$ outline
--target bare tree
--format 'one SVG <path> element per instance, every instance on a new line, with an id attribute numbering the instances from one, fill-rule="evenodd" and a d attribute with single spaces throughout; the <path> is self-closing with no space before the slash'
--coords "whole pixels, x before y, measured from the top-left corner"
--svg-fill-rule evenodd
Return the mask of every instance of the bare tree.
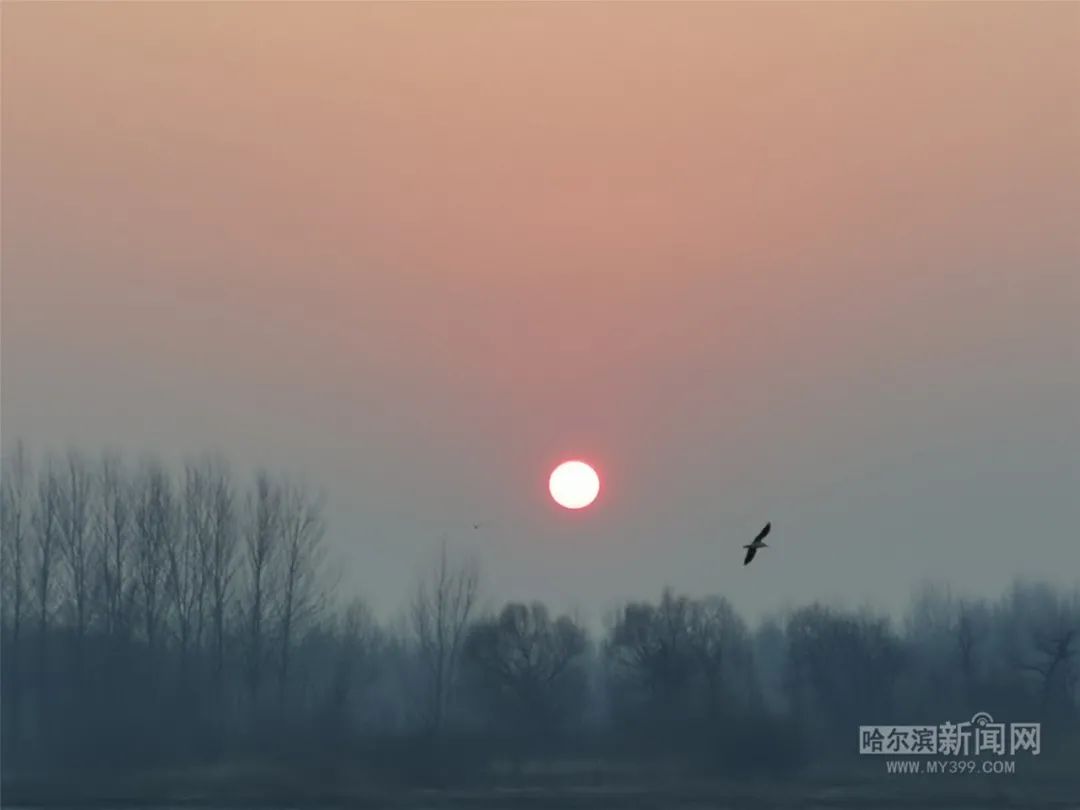
<path id="1" fill-rule="evenodd" d="M 1 587 L 3 629 L 8 636 L 9 653 L 2 658 L 9 687 L 5 693 L 4 716 L 9 718 L 12 742 L 17 746 L 21 738 L 21 706 L 23 677 L 22 638 L 23 614 L 25 610 L 27 569 L 29 553 L 27 536 L 30 522 L 30 504 L 31 470 L 23 443 L 18 441 L 12 454 L 3 458 L 2 484 L 0 482 L 0 563 L 3 575 Z"/>
<path id="2" fill-rule="evenodd" d="M 91 569 L 94 559 L 93 536 L 91 523 L 92 513 L 93 477 L 85 458 L 77 451 L 71 449 L 66 456 L 63 482 L 60 488 L 59 508 L 60 546 L 63 559 L 66 565 L 75 632 L 76 654 L 80 657 L 90 618 L 91 584 Z"/>
<path id="3" fill-rule="evenodd" d="M 283 704 L 286 698 L 291 649 L 296 632 L 317 612 L 321 605 L 318 577 L 324 549 L 325 524 L 321 499 L 314 497 L 303 487 L 294 484 L 284 487 L 281 500 L 280 525 L 282 548 L 281 606 L 279 620 L 279 640 L 278 675 L 279 699 Z"/>
<path id="4" fill-rule="evenodd" d="M 1076 647 L 1078 635 L 1076 627 L 1060 626 L 1051 630 L 1037 631 L 1033 639 L 1035 654 L 1031 662 L 1023 665 L 1024 669 L 1038 674 L 1040 678 L 1040 704 L 1044 712 L 1050 703 L 1052 695 L 1057 692 L 1067 699 L 1070 691 L 1064 687 L 1071 682 L 1071 668 L 1077 652 Z"/>
<path id="5" fill-rule="evenodd" d="M 10 630 L 14 650 L 18 651 L 25 608 L 27 570 L 29 553 L 27 537 L 30 525 L 30 504 L 31 471 L 24 444 L 20 440 L 12 453 L 3 459 L 2 483 L 0 487 L 0 540 L 2 551 L 3 580 L 2 597 L 3 622 L 6 629 Z"/>
<path id="6" fill-rule="evenodd" d="M 470 557 L 453 563 L 448 556 L 445 538 L 441 545 L 438 559 L 432 570 L 418 580 L 412 603 L 410 616 L 422 664 L 427 676 L 427 725 L 435 736 L 441 734 L 452 699 L 465 632 L 477 598 L 479 583 L 478 564 Z"/>
<path id="7" fill-rule="evenodd" d="M 527 730 L 544 734 L 557 731 L 570 715 L 579 712 L 584 700 L 584 679 L 574 665 L 586 650 L 587 638 L 584 629 L 567 615 L 552 619 L 546 607 L 538 602 L 527 606 L 519 603 L 508 603 L 497 616 L 474 623 L 466 636 L 464 654 L 466 662 L 479 671 L 481 687 L 496 715 L 508 706 L 511 719 L 524 722 Z"/>
<path id="8" fill-rule="evenodd" d="M 350 602 L 335 623 L 336 638 L 338 647 L 330 675 L 321 734 L 326 739 L 328 752 L 339 750 L 346 736 L 358 686 L 367 685 L 372 680 L 375 668 L 373 659 L 378 636 L 377 627 L 369 609 L 361 599 L 357 598 Z"/>
<path id="9" fill-rule="evenodd" d="M 947 584 L 933 580 L 921 582 L 913 592 L 903 620 L 904 639 L 915 662 L 909 677 L 916 682 L 911 685 L 914 694 L 927 703 L 922 710 L 928 712 L 944 712 L 955 706 L 963 691 L 963 673 L 956 665 L 962 639 L 964 644 L 970 639 L 962 638 L 958 624 L 958 601 Z"/>
<path id="10" fill-rule="evenodd" d="M 208 547 L 211 513 L 205 479 L 200 468 L 193 464 L 186 464 L 178 511 L 180 524 L 175 531 L 167 535 L 165 547 L 167 578 L 167 588 L 176 622 L 176 630 L 179 647 L 182 682 L 187 674 L 192 647 L 199 643 L 205 590 L 205 566 L 203 556 Z"/>
<path id="11" fill-rule="evenodd" d="M 53 569 L 58 548 L 60 531 L 58 514 L 60 495 L 60 485 L 50 459 L 38 480 L 38 494 L 32 518 L 35 530 L 33 581 L 41 658 L 40 665 L 44 670 L 44 655 L 54 588 L 54 574 Z"/>
<path id="12" fill-rule="evenodd" d="M 49 628 L 55 588 L 54 567 L 60 541 L 59 515 L 60 485 L 52 460 L 48 459 L 39 477 L 37 496 L 32 517 L 35 539 L 32 581 L 37 619 L 37 649 L 36 676 L 34 680 L 39 720 L 43 725 L 47 723 L 49 702 L 47 689 L 49 678 Z"/>
<path id="13" fill-rule="evenodd" d="M 849 613 L 815 604 L 797 610 L 789 617 L 786 628 L 788 643 L 786 674 L 792 695 L 792 705 L 808 720 L 807 709 L 817 709 L 816 720 L 826 729 L 842 734 L 850 723 L 860 717 L 886 717 L 890 715 L 898 677 L 904 660 L 904 646 L 893 632 L 888 618 L 866 612 Z"/>
<path id="14" fill-rule="evenodd" d="M 224 668 L 226 624 L 227 613 L 231 598 L 235 566 L 237 532 L 235 498 L 229 471 L 222 462 L 206 459 L 201 468 L 202 494 L 206 513 L 200 553 L 203 569 L 202 577 L 208 602 L 214 679 L 220 697 L 221 680 Z"/>
<path id="15" fill-rule="evenodd" d="M 979 601 L 963 599 L 957 603 L 954 623 L 955 649 L 961 676 L 965 708 L 969 710 L 973 708 L 976 688 L 979 676 L 979 664 L 987 632 L 988 619 L 985 605 Z"/>
<path id="16" fill-rule="evenodd" d="M 159 643 L 163 616 L 166 605 L 163 592 L 166 585 L 167 548 L 176 529 L 176 501 L 170 476 L 159 462 L 151 461 L 144 466 L 137 481 L 135 514 L 136 542 L 135 562 L 139 588 L 139 605 L 147 644 L 152 649 Z"/>
<path id="17" fill-rule="evenodd" d="M 633 601 L 622 608 L 616 618 L 606 646 L 607 661 L 613 666 L 616 677 L 628 679 L 631 685 L 643 693 L 647 701 L 659 704 L 671 711 L 673 701 L 686 694 L 686 686 L 693 676 L 695 664 L 692 654 L 690 636 L 693 624 L 694 605 L 687 597 L 675 595 L 667 588 L 658 605 Z"/>
<path id="18" fill-rule="evenodd" d="M 279 552 L 280 542 L 282 494 L 280 487 L 263 471 L 256 476 L 255 489 L 248 502 L 245 532 L 246 591 L 243 611 L 245 615 L 247 642 L 246 678 L 249 696 L 253 702 L 257 699 L 262 681 L 269 611 L 272 605 L 274 566 Z"/>
<path id="19" fill-rule="evenodd" d="M 100 468 L 99 505 L 96 524 L 98 535 L 102 608 L 106 634 L 114 638 L 126 638 L 131 629 L 131 608 L 135 593 L 132 581 L 132 570 L 131 550 L 133 530 L 132 502 L 130 484 L 119 455 L 105 454 Z"/>
<path id="20" fill-rule="evenodd" d="M 743 704 L 760 696 L 753 668 L 752 646 L 748 629 L 729 601 L 722 597 L 715 596 L 694 602 L 691 614 L 688 645 L 702 678 L 708 708 L 714 715 L 724 710 L 727 704 L 737 700 Z"/>
<path id="21" fill-rule="evenodd" d="M 1076 604 L 1048 585 L 1017 581 L 997 607 L 997 624 L 1005 633 L 1007 649 L 1006 656 L 1015 670 L 1036 677 L 1038 704 L 1044 714 L 1052 713 L 1057 719 L 1074 711 L 1073 694 L 1077 668 L 1076 660 L 1080 645 L 1080 604 Z"/>
<path id="22" fill-rule="evenodd" d="M 1025 611 L 1021 616 L 1028 638 L 1023 656 L 1019 663 L 1019 669 L 1037 675 L 1039 683 L 1038 691 L 1040 708 L 1045 714 L 1052 704 L 1059 710 L 1072 711 L 1072 681 L 1075 676 L 1077 652 L 1080 645 L 1080 617 L 1063 598 L 1046 586 L 1024 587 L 1018 584 L 1013 591 L 1014 603 Z"/>

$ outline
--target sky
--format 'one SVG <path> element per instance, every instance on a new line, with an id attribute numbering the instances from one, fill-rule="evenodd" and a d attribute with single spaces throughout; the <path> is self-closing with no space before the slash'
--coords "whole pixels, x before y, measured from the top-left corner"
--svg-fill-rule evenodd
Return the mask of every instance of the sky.
<path id="1" fill-rule="evenodd" d="M 334 571 L 384 617 L 395 613 L 442 536 L 455 552 L 479 557 L 487 600 L 543 599 L 595 622 L 625 598 L 656 598 L 666 585 L 691 595 L 722 594 L 752 618 L 815 599 L 898 610 L 921 581 L 945 581 L 961 592 L 994 594 L 1019 576 L 1075 585 L 1080 556 L 1080 4 L 846 4 L 4 3 L 2 27 L 2 277 L 0 438 L 6 451 L 20 438 L 35 452 L 113 448 L 176 460 L 219 450 L 245 478 L 261 465 L 302 477 L 325 492 Z M 594 463 L 603 482 L 597 503 L 574 513 L 552 504 L 545 483 L 555 463 L 574 456 Z M 741 548 L 770 519 L 771 547 L 744 569 Z"/>

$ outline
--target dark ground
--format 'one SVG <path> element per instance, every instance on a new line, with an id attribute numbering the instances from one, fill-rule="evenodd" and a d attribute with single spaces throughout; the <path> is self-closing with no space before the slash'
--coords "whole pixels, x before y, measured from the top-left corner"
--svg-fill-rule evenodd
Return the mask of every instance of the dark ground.
<path id="1" fill-rule="evenodd" d="M 545 810 L 549 808 L 576 808 L 582 810 L 724 810 L 742 808 L 887 808 L 894 810 L 930 810 L 934 808 L 1048 808 L 1080 810 L 1080 777 L 1025 774 L 955 776 L 868 775 L 856 778 L 761 779 L 742 781 L 691 782 L 677 777 L 637 783 L 583 784 L 580 780 L 527 784 L 522 779 L 506 780 L 507 784 L 445 788 L 373 787 L 355 779 L 329 778 L 320 781 L 317 775 L 262 770 L 241 774 L 232 768 L 228 774 L 218 770 L 195 773 L 159 773 L 118 778 L 96 773 L 70 773 L 64 777 L 5 779 L 0 803 L 4 808 L 37 807 L 64 808 L 207 808 L 211 810 L 251 810 L 255 808 L 401 808 L 405 810 L 436 810 L 441 807 L 468 810 Z"/>

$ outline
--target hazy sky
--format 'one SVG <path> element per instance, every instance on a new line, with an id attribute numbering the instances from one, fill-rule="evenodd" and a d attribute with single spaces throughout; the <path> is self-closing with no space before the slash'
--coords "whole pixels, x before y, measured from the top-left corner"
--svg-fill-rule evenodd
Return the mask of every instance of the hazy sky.
<path id="1" fill-rule="evenodd" d="M 1080 552 L 1080 4 L 478 4 L 4 3 L 2 38 L 2 440 L 25 439 L 35 451 L 113 446 L 175 458 L 217 448 L 246 474 L 262 463 L 303 475 L 326 490 L 335 561 L 347 580 L 387 616 L 402 604 L 417 567 L 445 531 L 454 545 L 480 554 L 490 597 L 544 598 L 597 618 L 625 596 L 657 596 L 664 584 L 695 594 L 722 592 L 750 615 L 817 597 L 898 606 L 924 577 L 951 580 L 960 590 L 997 591 L 1017 575 L 1076 582 Z M 550 467 L 570 455 L 593 461 L 604 479 L 600 501 L 578 514 L 555 508 L 545 490 Z M 740 546 L 771 518 L 774 546 L 744 570 Z"/>

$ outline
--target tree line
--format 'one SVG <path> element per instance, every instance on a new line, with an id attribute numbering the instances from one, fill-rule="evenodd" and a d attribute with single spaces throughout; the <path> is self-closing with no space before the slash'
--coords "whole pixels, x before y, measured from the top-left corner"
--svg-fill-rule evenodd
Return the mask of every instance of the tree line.
<path id="1" fill-rule="evenodd" d="M 631 601 L 610 614 L 598 636 L 572 615 L 559 615 L 541 603 L 510 602 L 495 611 L 482 609 L 480 563 L 442 546 L 412 588 L 396 622 L 378 623 L 361 600 L 341 593 L 327 564 L 324 501 L 301 482 L 265 471 L 238 477 L 223 459 L 209 455 L 173 469 L 152 458 L 132 463 L 116 454 L 32 457 L 20 442 L 4 456 L 0 518 L 2 585 L 2 740 L 4 773 L 84 767 L 134 769 L 258 760 L 318 763 L 321 768 L 361 768 L 386 779 L 421 780 L 490 772 L 492 766 L 573 760 L 637 763 L 663 759 L 703 774 L 796 772 L 826 758 L 851 755 L 859 725 L 958 722 L 984 710 L 1003 720 L 1039 720 L 1067 748 L 1080 740 L 1080 593 L 1037 583 L 1018 583 L 996 599 L 956 597 L 945 587 L 921 587 L 901 621 L 875 611 L 812 603 L 750 626 L 723 595 L 695 598 L 664 590 L 658 599 Z"/>

